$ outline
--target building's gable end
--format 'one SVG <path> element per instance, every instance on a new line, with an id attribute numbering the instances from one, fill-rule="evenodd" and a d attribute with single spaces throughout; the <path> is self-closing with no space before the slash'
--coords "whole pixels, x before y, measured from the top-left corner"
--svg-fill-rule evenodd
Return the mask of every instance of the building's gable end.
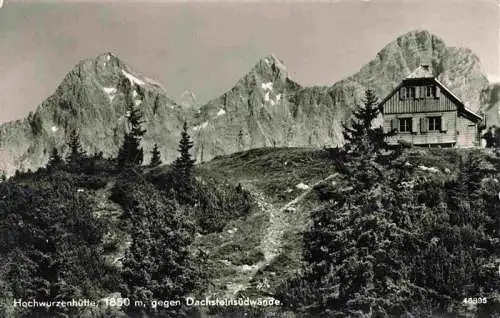
<path id="1" fill-rule="evenodd" d="M 461 107 L 453 97 L 445 92 L 440 93 L 441 89 L 430 77 L 423 79 L 408 79 L 404 80 L 382 101 L 381 106 L 382 114 L 424 113 L 433 112 L 456 112 Z M 432 95 L 428 95 L 429 86 L 432 86 L 430 93 Z"/>
<path id="2" fill-rule="evenodd" d="M 397 93 L 398 93 L 402 86 L 403 86 L 404 82 L 402 80 L 399 85 L 392 90 L 379 104 L 379 109 L 381 109 L 381 113 L 383 114 L 384 113 L 383 110 L 384 104 L 389 100 Z"/>
<path id="3" fill-rule="evenodd" d="M 402 80 L 379 104 L 383 122 L 383 131 L 396 131 L 395 135 L 387 138 L 388 145 L 395 145 L 402 142 L 409 144 L 423 146 L 458 147 L 472 147 L 478 144 L 478 124 L 481 120 L 480 116 L 467 109 L 462 101 L 450 90 L 428 72 L 413 72 L 414 76 Z"/>

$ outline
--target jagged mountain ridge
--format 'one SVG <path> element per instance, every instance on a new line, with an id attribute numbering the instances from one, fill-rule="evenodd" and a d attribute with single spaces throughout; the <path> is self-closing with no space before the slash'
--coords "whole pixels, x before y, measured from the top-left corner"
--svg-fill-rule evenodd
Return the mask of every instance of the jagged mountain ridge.
<path id="1" fill-rule="evenodd" d="M 257 147 L 307 146 L 316 147 L 337 145 L 342 143 L 341 124 L 349 119 L 353 107 L 361 103 L 366 88 L 373 88 L 382 98 L 421 63 L 430 63 L 436 76 L 449 87 L 474 111 L 485 111 L 492 114 L 491 98 L 492 90 L 486 77 L 482 72 L 478 57 L 467 49 L 447 47 L 442 39 L 426 31 L 417 30 L 404 34 L 383 48 L 374 59 L 362 67 L 359 72 L 330 86 L 303 87 L 290 78 L 284 63 L 274 54 L 263 58 L 227 92 L 199 107 L 184 107 L 171 99 L 160 85 L 137 74 L 110 52 L 81 62 L 66 76 L 53 95 L 41 104 L 35 112 L 23 120 L 0 125 L 0 169 L 11 173 L 16 169 L 36 168 L 45 164 L 51 147 L 56 146 L 63 150 L 65 140 L 72 129 L 77 128 L 80 132 L 84 148 L 91 153 L 102 151 L 106 157 L 115 155 L 125 130 L 124 117 L 125 108 L 124 99 L 127 95 L 137 100 L 146 119 L 145 127 L 148 131 L 143 141 L 147 159 L 153 143 L 159 143 L 164 162 L 170 162 L 176 155 L 176 148 L 182 121 L 188 120 L 195 143 L 194 152 L 198 161 L 206 161 L 216 156 Z"/>
<path id="2" fill-rule="evenodd" d="M 341 143 L 341 124 L 350 116 L 350 108 L 345 106 L 352 102 L 359 103 L 365 89 L 356 83 L 349 83 L 327 87 L 302 87 L 289 77 L 287 69 L 281 60 L 273 54 L 260 60 L 232 89 L 202 106 L 194 120 L 193 132 L 196 141 L 195 152 L 198 160 L 202 161 L 218 155 L 260 147 L 323 146 Z"/>

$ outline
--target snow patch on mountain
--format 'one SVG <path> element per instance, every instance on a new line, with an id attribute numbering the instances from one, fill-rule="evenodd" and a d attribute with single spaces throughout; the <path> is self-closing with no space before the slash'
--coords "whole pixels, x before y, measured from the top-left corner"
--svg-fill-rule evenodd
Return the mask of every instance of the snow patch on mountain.
<path id="1" fill-rule="evenodd" d="M 112 102 L 114 98 L 117 91 L 117 89 L 113 87 L 103 87 L 104 92 L 108 95 L 108 97 L 110 100 Z"/>
<path id="2" fill-rule="evenodd" d="M 165 91 L 165 88 L 158 82 L 152 79 L 145 77 L 143 78 L 150 84 L 156 87 L 161 89 L 161 90 Z"/>
<path id="3" fill-rule="evenodd" d="M 208 126 L 208 122 L 205 122 L 200 125 L 196 126 L 193 127 L 193 131 L 198 131 L 202 129 L 207 127 Z"/>
<path id="4" fill-rule="evenodd" d="M 122 74 L 129 79 L 129 80 L 132 84 L 143 85 L 145 84 L 145 82 L 136 77 L 125 70 L 122 70 Z"/>
<path id="5" fill-rule="evenodd" d="M 220 109 L 216 115 L 218 117 L 223 115 L 227 113 L 226 112 L 224 109 Z"/>
<path id="6" fill-rule="evenodd" d="M 273 84 L 272 82 L 268 82 L 266 83 L 262 83 L 261 86 L 263 90 L 271 90 L 272 92 L 273 88 Z"/>
<path id="7" fill-rule="evenodd" d="M 58 131 L 58 127 L 56 126 L 52 126 L 51 129 L 51 131 L 55 133 L 56 132 Z"/>

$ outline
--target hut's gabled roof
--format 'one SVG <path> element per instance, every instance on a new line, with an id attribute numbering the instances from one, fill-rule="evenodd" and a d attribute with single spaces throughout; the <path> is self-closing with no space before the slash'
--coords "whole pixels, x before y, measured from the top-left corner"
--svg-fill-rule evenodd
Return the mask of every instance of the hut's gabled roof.
<path id="1" fill-rule="evenodd" d="M 482 117 L 467 108 L 464 102 L 442 83 L 436 79 L 432 73 L 430 66 L 426 64 L 422 64 L 421 66 L 416 69 L 409 75 L 396 87 L 379 103 L 379 107 L 383 108 L 383 105 L 407 82 L 412 82 L 418 79 L 425 79 L 425 82 L 429 83 L 433 83 L 440 87 L 441 91 L 447 92 L 447 94 L 454 102 L 458 107 L 458 111 L 466 116 L 475 122 L 478 122 L 482 120 Z"/>

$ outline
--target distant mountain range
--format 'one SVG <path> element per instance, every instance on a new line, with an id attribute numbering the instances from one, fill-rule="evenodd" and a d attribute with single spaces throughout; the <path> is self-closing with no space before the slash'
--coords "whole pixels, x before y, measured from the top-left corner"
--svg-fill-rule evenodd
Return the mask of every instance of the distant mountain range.
<path id="1" fill-rule="evenodd" d="M 499 124 L 500 85 L 491 85 L 482 71 L 478 57 L 468 49 L 447 47 L 442 39 L 426 31 L 412 31 L 399 37 L 385 47 L 357 73 L 330 86 L 303 87 L 290 78 L 286 66 L 278 57 L 271 55 L 262 59 L 227 92 L 199 106 L 195 94 L 187 91 L 176 101 L 169 97 L 165 89 L 159 84 L 138 74 L 112 53 L 105 53 L 95 58 L 82 61 L 65 77 L 54 93 L 24 119 L 0 125 L 0 169 L 12 174 L 16 169 L 33 169 L 45 165 L 52 147 L 65 151 L 65 142 L 72 129 L 78 129 L 83 146 L 89 153 L 102 152 L 106 157 L 116 154 L 126 128 L 124 99 L 128 96 L 140 107 L 144 116 L 147 132 L 144 138 L 145 160 L 149 161 L 149 152 L 155 143 L 159 144 L 164 162 L 169 162 L 177 156 L 177 145 L 183 121 L 188 121 L 195 144 L 194 152 L 198 161 L 209 160 L 215 156 L 258 147 L 308 146 L 318 147 L 342 144 L 341 123 L 349 119 L 354 106 L 361 103 L 365 88 L 372 88 L 382 98 L 404 78 L 422 63 L 431 64 L 435 75 L 468 105 L 473 111 L 486 113 L 488 124 Z"/>

